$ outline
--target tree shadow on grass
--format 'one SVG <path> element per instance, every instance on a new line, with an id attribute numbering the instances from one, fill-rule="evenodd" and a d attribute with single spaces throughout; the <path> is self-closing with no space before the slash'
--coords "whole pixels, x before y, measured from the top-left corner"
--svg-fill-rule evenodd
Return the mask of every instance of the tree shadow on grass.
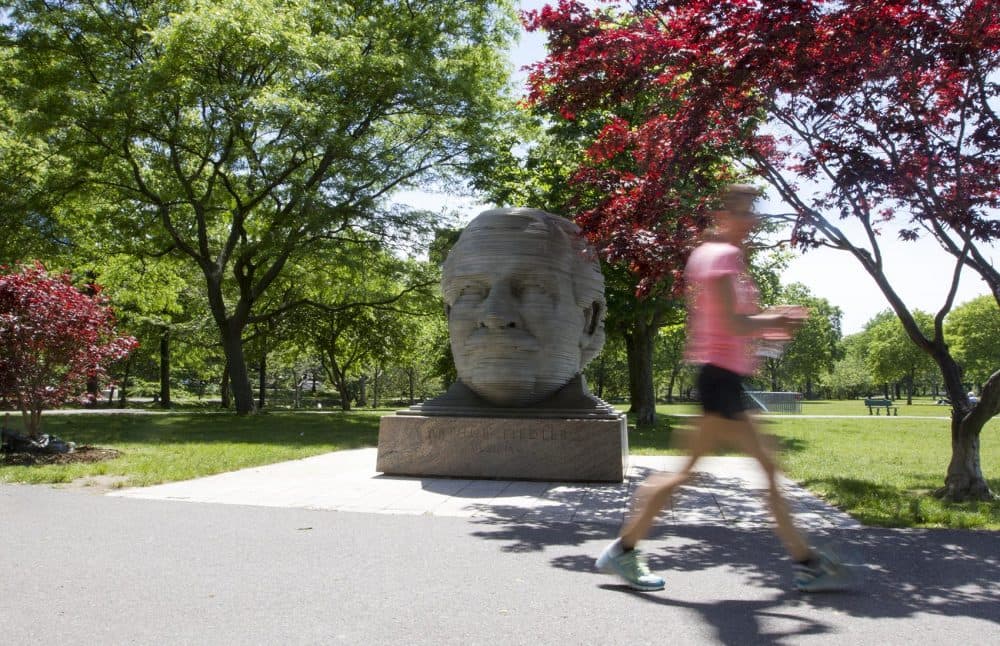
<path id="1" fill-rule="evenodd" d="M 935 499 L 927 492 L 919 492 L 852 478 L 831 477 L 810 479 L 801 483 L 805 487 L 824 492 L 824 496 L 841 508 L 847 510 L 864 525 L 887 527 L 912 527 L 921 525 L 946 524 L 953 527 L 963 524 L 962 516 L 981 515 L 989 522 L 995 524 L 1000 523 L 1000 500 L 990 502 L 944 503 Z M 1000 490 L 1000 479 L 993 479 L 988 482 L 994 491 Z M 972 521 L 966 518 L 966 524 Z"/>
<path id="2" fill-rule="evenodd" d="M 675 429 L 656 427 L 630 427 L 628 433 L 629 448 L 633 451 L 668 452 L 676 448 L 676 436 Z"/>
<path id="3" fill-rule="evenodd" d="M 800 438 L 788 437 L 782 437 L 771 435 L 769 435 L 772 441 L 776 443 L 780 453 L 798 453 L 804 451 L 808 445 L 809 442 Z"/>

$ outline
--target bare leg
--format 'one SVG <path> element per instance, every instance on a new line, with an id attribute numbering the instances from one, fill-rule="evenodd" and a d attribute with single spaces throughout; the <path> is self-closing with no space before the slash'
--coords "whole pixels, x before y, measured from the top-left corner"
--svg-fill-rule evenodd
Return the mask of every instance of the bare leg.
<path id="1" fill-rule="evenodd" d="M 680 472 L 672 475 L 656 474 L 646 479 L 640 486 L 633 502 L 635 511 L 627 520 L 621 531 L 622 545 L 628 548 L 633 548 L 646 537 L 656 517 L 669 502 L 675 489 L 687 481 L 696 462 L 704 455 L 718 448 L 719 442 L 716 432 L 717 421 L 723 418 L 713 415 L 702 415 L 697 422 L 697 430 L 691 442 L 689 457 Z"/>
<path id="2" fill-rule="evenodd" d="M 776 524 L 775 532 L 793 559 L 800 561 L 808 559 L 811 555 L 811 550 L 808 544 L 794 524 L 787 504 L 779 489 L 777 479 L 777 467 L 771 451 L 766 447 L 762 437 L 751 419 L 745 415 L 738 423 L 744 426 L 731 436 L 732 441 L 741 451 L 756 459 L 764 471 L 768 481 L 768 500 L 771 512 Z"/>
<path id="3" fill-rule="evenodd" d="M 698 428 L 692 443 L 688 459 L 679 473 L 671 475 L 657 474 L 644 481 L 637 492 L 635 502 L 637 512 L 627 520 L 621 531 L 622 544 L 626 547 L 634 547 L 647 536 L 657 515 L 669 502 L 675 490 L 690 478 L 693 467 L 702 456 L 726 445 L 735 447 L 758 461 L 768 480 L 768 503 L 776 524 L 776 533 L 794 560 L 804 560 L 810 557 L 811 551 L 808 544 L 793 523 L 787 504 L 780 492 L 777 481 L 777 470 L 774 458 L 766 447 L 755 425 L 746 414 L 734 421 L 714 414 L 704 414 L 698 421 Z"/>

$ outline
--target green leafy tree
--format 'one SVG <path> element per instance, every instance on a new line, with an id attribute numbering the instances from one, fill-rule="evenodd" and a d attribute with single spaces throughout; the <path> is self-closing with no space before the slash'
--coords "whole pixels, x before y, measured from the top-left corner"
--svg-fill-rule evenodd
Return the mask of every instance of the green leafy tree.
<path id="1" fill-rule="evenodd" d="M 21 82 L 19 76 L 8 72 L 0 76 L 0 214 L 0 264 L 9 265 L 41 258 L 52 260 L 64 250 L 56 224 L 46 213 L 46 205 L 53 198 L 38 189 L 51 161 L 51 154 L 44 137 L 24 135 L 22 126 L 26 116 L 11 103 L 11 97 L 20 90 Z M 9 70 L 14 67 L 14 49 L 8 46 L 0 46 L 0 69 Z M 0 22 L 0 44 L 9 45 L 8 29 Z"/>
<path id="2" fill-rule="evenodd" d="M 867 346 L 862 333 L 846 336 L 839 345 L 838 354 L 841 358 L 836 361 L 830 374 L 824 378 L 824 384 L 831 397 L 839 399 L 847 399 L 865 396 L 872 391 L 874 384 L 865 356 Z"/>
<path id="3" fill-rule="evenodd" d="M 424 301 L 415 300 L 415 313 L 406 316 L 404 333 L 392 350 L 388 362 L 398 377 L 393 390 L 412 405 L 419 398 L 424 398 L 432 393 L 437 393 L 443 390 L 443 382 L 437 374 L 437 358 L 433 350 L 443 344 L 448 344 L 447 322 L 444 316 L 439 295 L 435 293 Z M 387 384 L 387 388 L 393 388 L 393 384 Z"/>
<path id="4" fill-rule="evenodd" d="M 361 380 L 367 380 L 375 369 L 382 370 L 413 340 L 413 318 L 427 315 L 429 304 L 438 302 L 433 290 L 439 281 L 438 270 L 427 263 L 400 259 L 380 247 L 376 241 L 326 247 L 326 254 L 314 256 L 295 269 L 296 308 L 286 311 L 289 338 L 294 337 L 315 349 L 327 378 L 340 395 L 341 405 L 346 411 L 359 393 L 355 383 Z"/>
<path id="5" fill-rule="evenodd" d="M 629 365 L 626 348 L 622 337 L 617 335 L 609 335 L 601 353 L 585 368 L 584 373 L 588 386 L 598 397 L 612 401 L 622 400 L 630 395 Z"/>
<path id="6" fill-rule="evenodd" d="M 782 288 L 777 300 L 784 303 L 802 305 L 809 309 L 809 317 L 778 357 L 766 359 L 764 368 L 770 377 L 772 390 L 780 390 L 779 384 L 803 384 L 806 397 L 813 397 L 813 386 L 833 370 L 838 354 L 838 344 L 841 338 L 841 310 L 824 299 L 813 296 L 805 285 L 795 283 Z"/>
<path id="7" fill-rule="evenodd" d="M 249 0 L 221 3 L 175 0 L 90 3 L 17 0 L 10 5 L 11 68 L 21 85 L 9 89 L 11 106 L 31 116 L 21 126 L 24 136 L 45 137 L 66 171 L 46 176 L 47 193 L 99 200 L 105 207 L 100 218 L 116 236 L 136 235 L 197 265 L 226 359 L 238 414 L 252 413 L 253 403 L 243 346 L 246 326 L 273 313 L 261 311 L 261 301 L 289 262 L 308 254 L 321 242 L 353 237 L 402 235 L 413 222 L 409 212 L 385 207 L 385 199 L 397 188 L 454 175 L 494 149 L 508 74 L 501 54 L 514 31 L 509 1 L 440 0 L 402 3 L 387 1 Z"/>
<path id="8" fill-rule="evenodd" d="M 667 403 L 673 403 L 675 386 L 686 366 L 684 358 L 684 351 L 687 339 L 685 324 L 675 324 L 661 328 L 657 338 L 654 356 L 654 370 L 658 377 L 658 392 L 664 392 Z"/>
<path id="9" fill-rule="evenodd" d="M 964 367 L 964 378 L 980 388 L 1000 366 L 1000 310 L 995 299 L 988 296 L 982 296 L 954 308 L 946 318 L 945 330 L 951 341 L 952 349 L 957 361 Z"/>
<path id="10" fill-rule="evenodd" d="M 936 368 L 933 359 L 912 342 L 902 323 L 894 315 L 883 318 L 867 328 L 868 341 L 867 348 L 867 358 L 869 367 L 875 380 L 886 383 L 903 382 L 907 389 L 907 404 L 911 405 L 914 385 L 918 376 L 931 372 Z M 931 331 L 934 326 L 933 318 L 930 314 L 914 309 L 913 317 L 922 330 Z"/>
<path id="11" fill-rule="evenodd" d="M 127 397 L 127 378 L 134 370 L 138 375 L 144 371 L 159 384 L 155 394 L 163 408 L 171 407 L 172 369 L 178 352 L 198 352 L 196 345 L 218 344 L 217 335 L 214 341 L 203 333 L 212 327 L 203 291 L 197 289 L 198 274 L 193 267 L 173 255 L 149 256 L 142 253 L 130 253 L 126 248 L 96 260 L 83 261 L 85 257 L 98 258 L 104 245 L 89 248 L 85 245 L 77 249 L 76 255 L 81 258 L 82 268 L 94 275 L 106 285 L 105 294 L 116 309 L 121 327 L 140 340 L 140 350 L 129 357 L 121 383 L 120 400 L 123 404 Z M 191 363 L 182 357 L 181 365 Z"/>

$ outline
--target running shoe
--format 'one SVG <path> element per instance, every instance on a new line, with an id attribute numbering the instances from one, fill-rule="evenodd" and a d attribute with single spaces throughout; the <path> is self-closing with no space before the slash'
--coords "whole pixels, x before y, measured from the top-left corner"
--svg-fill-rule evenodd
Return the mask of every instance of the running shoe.
<path id="1" fill-rule="evenodd" d="M 797 590 L 804 592 L 817 592 L 840 591 L 851 588 L 856 582 L 856 578 L 848 566 L 843 563 L 833 552 L 825 549 L 816 549 L 814 557 L 810 563 L 797 563 L 794 567 L 794 584 Z"/>
<path id="2" fill-rule="evenodd" d="M 623 551 L 620 537 L 605 548 L 596 561 L 596 567 L 602 572 L 617 575 L 626 581 L 631 588 L 642 591 L 653 591 L 662 590 L 665 586 L 665 581 L 659 576 L 652 574 L 638 549 Z"/>

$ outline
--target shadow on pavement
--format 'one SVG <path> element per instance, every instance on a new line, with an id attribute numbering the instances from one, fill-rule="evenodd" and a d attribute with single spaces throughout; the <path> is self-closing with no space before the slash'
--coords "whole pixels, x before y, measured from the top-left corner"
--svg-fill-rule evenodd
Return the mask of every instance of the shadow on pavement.
<path id="1" fill-rule="evenodd" d="M 668 578 L 668 593 L 641 594 L 619 585 L 601 586 L 638 595 L 648 602 L 695 609 L 717 630 L 722 643 L 771 643 L 776 636 L 759 634 L 754 617 L 770 613 L 769 609 L 797 602 L 865 618 L 905 618 L 918 614 L 973 618 L 1000 624 L 1000 536 L 995 532 L 982 531 L 865 529 L 818 532 L 811 535 L 813 543 L 837 545 L 862 578 L 858 589 L 842 593 L 802 595 L 790 590 L 791 566 L 778 540 L 767 529 L 718 526 L 674 525 L 657 531 L 643 546 L 652 569 Z M 612 540 L 617 527 L 516 521 L 477 518 L 480 529 L 473 534 L 481 539 L 507 542 L 506 551 L 538 550 L 563 545 L 580 546 L 591 540 Z M 671 574 L 709 570 L 723 564 L 738 571 L 750 585 L 789 591 L 773 600 L 723 600 L 707 605 L 669 597 Z M 599 543 L 584 553 L 556 556 L 550 561 L 553 567 L 579 572 L 595 573 L 594 560 L 601 547 Z M 801 617 L 805 625 L 797 634 L 823 633 L 823 627 Z"/>
<path id="2" fill-rule="evenodd" d="M 743 646 L 790 643 L 789 639 L 809 635 L 827 634 L 833 631 L 830 625 L 791 611 L 787 604 L 794 604 L 799 594 L 790 592 L 775 598 L 760 600 L 726 600 L 709 603 L 684 601 L 661 594 L 653 595 L 636 591 L 625 586 L 605 585 L 599 587 L 608 590 L 618 590 L 659 605 L 686 609 L 698 613 L 706 623 L 714 628 L 717 640 L 723 644 Z M 781 619 L 797 624 L 798 628 L 777 633 L 772 630 L 763 633 L 760 619 Z"/>

